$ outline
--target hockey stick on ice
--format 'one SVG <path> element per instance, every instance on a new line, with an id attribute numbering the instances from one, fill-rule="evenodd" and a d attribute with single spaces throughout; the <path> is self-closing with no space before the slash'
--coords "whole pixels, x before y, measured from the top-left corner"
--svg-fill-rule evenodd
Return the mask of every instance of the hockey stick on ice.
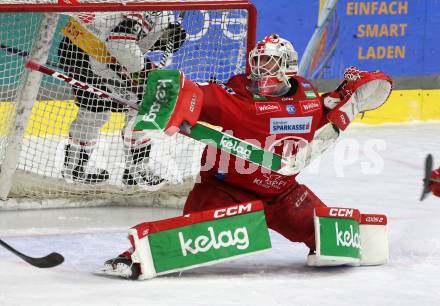
<path id="1" fill-rule="evenodd" d="M 40 268 L 49 268 L 54 267 L 59 265 L 64 262 L 64 258 L 61 254 L 54 252 L 49 254 L 43 257 L 37 258 L 28 256 L 18 251 L 2 240 L 0 238 L 0 245 L 1 245 L 8 250 L 19 257 L 26 262 L 32 265 L 33 266 Z"/>

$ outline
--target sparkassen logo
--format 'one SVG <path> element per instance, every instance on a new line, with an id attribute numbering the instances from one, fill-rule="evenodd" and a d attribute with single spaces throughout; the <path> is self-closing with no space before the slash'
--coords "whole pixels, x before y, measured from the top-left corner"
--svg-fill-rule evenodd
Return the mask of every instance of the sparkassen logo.
<path id="1" fill-rule="evenodd" d="M 311 127 L 313 118 L 311 115 L 306 117 L 298 117 L 276 118 L 270 118 L 270 134 L 303 134 L 311 132 Z"/>

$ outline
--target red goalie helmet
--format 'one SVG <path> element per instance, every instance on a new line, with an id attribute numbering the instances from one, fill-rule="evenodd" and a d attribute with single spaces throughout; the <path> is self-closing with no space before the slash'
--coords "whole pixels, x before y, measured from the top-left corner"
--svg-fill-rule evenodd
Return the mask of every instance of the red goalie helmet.
<path id="1" fill-rule="evenodd" d="M 272 34 L 259 41 L 256 46 L 249 54 L 249 62 L 251 69 L 250 79 L 252 80 L 252 84 L 249 89 L 254 93 L 266 96 L 280 96 L 286 93 L 290 88 L 289 78 L 297 74 L 298 70 L 298 55 L 293 46 L 290 42 L 276 34 Z"/>

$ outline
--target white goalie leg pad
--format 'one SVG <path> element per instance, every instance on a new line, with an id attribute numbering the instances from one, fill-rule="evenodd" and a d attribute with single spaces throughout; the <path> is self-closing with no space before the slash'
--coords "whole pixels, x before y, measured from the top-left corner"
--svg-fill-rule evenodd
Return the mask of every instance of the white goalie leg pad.
<path id="1" fill-rule="evenodd" d="M 315 226 L 315 237 L 316 249 L 315 253 L 308 256 L 307 264 L 310 266 L 337 266 L 344 265 L 357 266 L 361 265 L 365 266 L 387 264 L 389 256 L 387 222 L 386 216 L 381 214 L 360 214 L 358 210 L 345 208 L 316 208 L 314 218 Z"/>
<path id="2" fill-rule="evenodd" d="M 388 263 L 389 257 L 388 228 L 387 230 L 387 216 L 380 214 L 361 214 L 360 235 L 361 233 L 361 265 L 380 265 Z"/>
<path id="3" fill-rule="evenodd" d="M 315 243 L 316 247 L 315 254 L 308 255 L 307 266 L 338 266 L 343 265 L 360 266 L 360 246 L 361 248 L 359 227 L 360 213 L 357 209 L 330 207 L 320 207 L 315 209 L 314 221 L 315 231 Z"/>

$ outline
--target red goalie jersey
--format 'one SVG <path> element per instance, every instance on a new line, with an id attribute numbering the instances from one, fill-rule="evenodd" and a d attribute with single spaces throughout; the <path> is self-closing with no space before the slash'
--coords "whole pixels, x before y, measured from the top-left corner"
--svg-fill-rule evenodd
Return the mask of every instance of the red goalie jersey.
<path id="1" fill-rule="evenodd" d="M 253 94 L 247 89 L 250 85 L 247 77 L 243 75 L 232 77 L 226 84 L 212 83 L 200 86 L 204 95 L 204 103 L 200 120 L 219 126 L 236 137 L 246 140 L 281 155 L 286 156 L 294 155 L 299 147 L 312 140 L 316 130 L 328 122 L 326 118 L 322 99 L 312 84 L 302 77 L 296 76 L 290 78 L 291 89 L 284 95 L 277 97 L 264 97 Z M 279 194 L 296 183 L 295 176 L 284 176 L 261 168 L 219 150 L 215 156 L 206 148 L 202 160 L 203 169 L 209 170 L 201 172 L 202 182 L 205 178 L 214 177 L 234 186 L 238 186 L 260 196 L 273 196 Z"/>

